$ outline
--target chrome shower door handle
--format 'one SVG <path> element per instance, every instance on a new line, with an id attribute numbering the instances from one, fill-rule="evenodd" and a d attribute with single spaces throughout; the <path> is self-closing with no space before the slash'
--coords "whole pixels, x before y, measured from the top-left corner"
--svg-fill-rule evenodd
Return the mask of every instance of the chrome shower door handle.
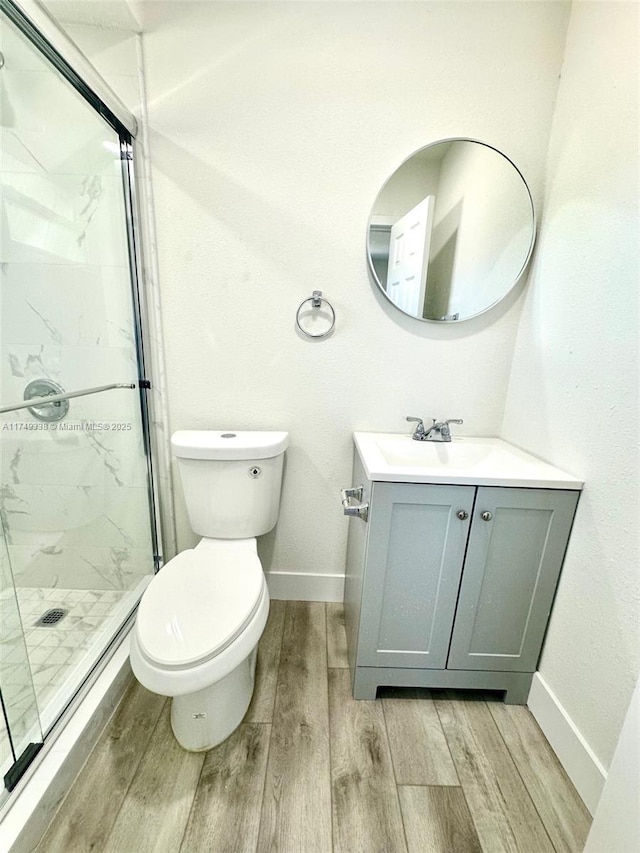
<path id="1" fill-rule="evenodd" d="M 352 504 L 350 500 L 354 499 L 358 501 L 362 501 L 363 495 L 363 486 L 359 486 L 341 490 L 343 514 L 347 516 L 355 516 L 366 522 L 368 518 L 368 512 L 369 506 L 368 502 L 356 504 Z"/>
<path id="2" fill-rule="evenodd" d="M 91 395 L 105 391 L 116 389 L 135 389 L 137 386 L 135 382 L 128 382 L 124 383 L 114 383 L 107 385 L 99 386 L 72 392 L 65 392 L 38 397 L 34 396 L 17 403 L 0 407 L 0 414 L 6 413 L 23 409 L 29 409 L 40 406 L 54 405 L 60 402 L 79 397 Z M 144 384 L 148 380 L 139 380 L 140 387 L 150 387 Z M 56 383 L 48 383 L 52 385 Z"/>

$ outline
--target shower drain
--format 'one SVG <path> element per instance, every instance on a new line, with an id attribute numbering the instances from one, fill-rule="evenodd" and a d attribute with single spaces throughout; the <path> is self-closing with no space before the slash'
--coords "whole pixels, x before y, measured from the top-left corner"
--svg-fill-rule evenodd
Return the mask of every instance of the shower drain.
<path id="1" fill-rule="evenodd" d="M 42 626 L 47 627 L 55 625 L 61 621 L 69 612 L 67 609 L 57 608 L 48 610 L 40 616 L 38 620 L 34 624 L 35 627 L 40 627 Z"/>

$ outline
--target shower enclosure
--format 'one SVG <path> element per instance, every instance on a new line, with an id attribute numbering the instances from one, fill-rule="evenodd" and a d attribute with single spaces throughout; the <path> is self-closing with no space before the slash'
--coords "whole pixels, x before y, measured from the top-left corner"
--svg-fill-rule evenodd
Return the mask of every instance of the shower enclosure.
<path id="1" fill-rule="evenodd" d="M 0 16 L 0 430 L 0 761 L 6 792 L 12 789 L 54 725 L 125 623 L 161 561 L 149 434 L 148 387 L 144 364 L 142 307 L 139 295 L 131 132 L 86 85 L 33 27 L 11 0 L 0 0 Z"/>

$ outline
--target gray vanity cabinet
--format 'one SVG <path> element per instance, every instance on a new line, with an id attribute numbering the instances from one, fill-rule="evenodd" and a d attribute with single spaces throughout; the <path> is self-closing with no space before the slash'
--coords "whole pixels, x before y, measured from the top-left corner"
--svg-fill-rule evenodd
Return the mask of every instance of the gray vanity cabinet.
<path id="1" fill-rule="evenodd" d="M 524 703 L 535 672 L 579 494 L 570 490 L 368 482 L 356 453 L 354 475 L 370 505 L 368 519 L 350 518 L 345 589 L 345 619 L 354 696 L 359 699 L 375 698 L 377 686 L 462 687 L 505 690 L 507 702 Z"/>
<path id="2" fill-rule="evenodd" d="M 368 603 L 361 630 L 359 662 L 364 666 L 386 666 L 442 668 L 446 666 L 475 489 L 470 486 L 409 485 L 394 483 L 374 483 L 375 503 L 372 502 L 363 597 Z M 456 512 L 466 515 L 466 521 L 457 519 Z"/>
<path id="3" fill-rule="evenodd" d="M 578 499 L 578 492 L 565 490 L 479 487 L 478 491 L 447 664 L 449 669 L 535 672 Z"/>

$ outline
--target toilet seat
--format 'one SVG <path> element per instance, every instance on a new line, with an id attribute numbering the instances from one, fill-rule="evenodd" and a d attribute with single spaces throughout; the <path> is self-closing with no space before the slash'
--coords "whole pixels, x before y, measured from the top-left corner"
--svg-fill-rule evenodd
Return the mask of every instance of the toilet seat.
<path id="1" fill-rule="evenodd" d="M 215 657 L 234 642 L 254 617 L 261 603 L 265 582 L 261 564 L 256 552 L 230 540 L 208 540 L 206 549 L 184 550 L 166 564 L 147 587 L 138 610 L 135 633 L 140 654 L 152 665 L 167 670 L 179 670 L 197 666 Z"/>

